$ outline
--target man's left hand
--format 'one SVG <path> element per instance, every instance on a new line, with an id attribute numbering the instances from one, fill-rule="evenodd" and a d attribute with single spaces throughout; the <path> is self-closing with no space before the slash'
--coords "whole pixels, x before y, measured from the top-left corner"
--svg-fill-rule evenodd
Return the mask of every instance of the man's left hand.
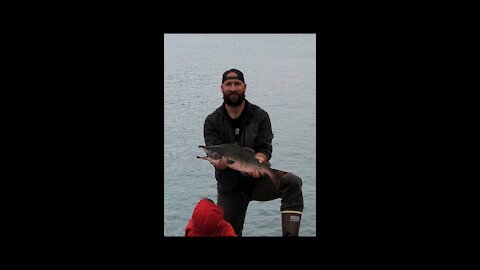
<path id="1" fill-rule="evenodd" d="M 267 160 L 266 155 L 260 152 L 258 152 L 255 154 L 255 158 L 260 162 L 258 163 L 263 163 Z M 254 178 L 259 178 L 265 174 L 259 170 L 257 170 L 248 175 Z"/>
<path id="2" fill-rule="evenodd" d="M 257 152 L 255 155 L 255 159 L 256 157 L 259 161 L 259 163 L 264 163 L 267 159 L 266 155 L 260 152 Z"/>

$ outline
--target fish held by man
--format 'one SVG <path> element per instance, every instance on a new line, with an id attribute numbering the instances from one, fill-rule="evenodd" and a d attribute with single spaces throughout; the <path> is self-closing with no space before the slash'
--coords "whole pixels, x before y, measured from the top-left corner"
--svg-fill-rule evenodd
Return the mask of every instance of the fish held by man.
<path id="1" fill-rule="evenodd" d="M 255 153 L 253 149 L 248 148 L 235 144 L 230 143 L 228 144 L 223 144 L 208 146 L 198 146 L 206 152 L 207 156 L 203 157 L 197 156 L 198 159 L 207 160 L 211 162 L 220 161 L 224 156 L 227 160 L 227 166 L 232 169 L 251 175 L 254 171 L 258 171 L 265 175 L 278 187 L 280 184 L 280 179 L 288 173 L 286 172 L 270 168 L 269 162 L 260 163 L 258 159 L 255 157 Z"/>

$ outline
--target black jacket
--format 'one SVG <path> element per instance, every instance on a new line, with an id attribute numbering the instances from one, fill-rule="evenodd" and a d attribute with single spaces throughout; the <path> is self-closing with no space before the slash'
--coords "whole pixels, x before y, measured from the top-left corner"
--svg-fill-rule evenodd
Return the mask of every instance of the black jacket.
<path id="1" fill-rule="evenodd" d="M 256 153 L 261 152 L 265 154 L 270 161 L 272 154 L 272 140 L 274 136 L 272 132 L 271 123 L 268 113 L 259 107 L 245 100 L 245 117 L 241 124 L 237 144 L 246 147 L 252 148 Z M 206 146 L 228 143 L 236 143 L 235 131 L 229 117 L 223 104 L 218 108 L 205 119 L 204 128 L 204 138 Z M 227 168 L 223 170 L 215 169 L 215 175 L 217 182 L 217 189 L 222 192 L 227 193 L 235 193 L 247 190 L 252 182 L 251 177 L 246 176 L 237 171 Z"/>

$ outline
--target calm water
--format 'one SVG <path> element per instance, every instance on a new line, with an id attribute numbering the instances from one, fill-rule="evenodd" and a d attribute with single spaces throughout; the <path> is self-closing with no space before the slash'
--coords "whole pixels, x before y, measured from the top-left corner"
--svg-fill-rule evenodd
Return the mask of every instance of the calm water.
<path id="1" fill-rule="evenodd" d="M 274 137 L 273 141 L 272 168 L 289 171 L 301 177 L 303 181 L 304 209 L 300 230 L 300 236 L 316 236 L 316 112 L 315 107 L 316 83 L 316 38 L 314 34 L 165 34 L 164 39 L 164 106 L 164 170 L 165 174 L 164 191 L 164 236 L 183 236 L 185 227 L 198 200 L 203 197 L 208 197 L 217 202 L 215 171 L 209 162 L 195 159 L 197 155 L 205 155 L 198 145 L 204 145 L 203 128 L 205 117 L 221 105 L 223 100 L 220 88 L 222 72 L 231 68 L 237 68 L 243 72 L 247 86 L 246 97 L 250 102 L 264 108 L 270 115 Z M 248 208 L 243 232 L 243 236 L 281 236 L 280 198 L 272 201 L 262 202 L 252 201 Z"/>

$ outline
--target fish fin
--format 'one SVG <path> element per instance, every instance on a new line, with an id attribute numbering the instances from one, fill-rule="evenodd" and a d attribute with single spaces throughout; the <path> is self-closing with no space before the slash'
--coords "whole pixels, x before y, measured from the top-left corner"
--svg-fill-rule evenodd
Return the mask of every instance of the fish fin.
<path id="1" fill-rule="evenodd" d="M 267 165 L 270 169 L 271 165 L 268 161 L 267 161 L 266 160 L 263 164 Z"/>
<path id="2" fill-rule="evenodd" d="M 234 163 L 236 161 L 230 160 L 232 159 L 227 159 L 227 164 L 230 165 Z"/>

